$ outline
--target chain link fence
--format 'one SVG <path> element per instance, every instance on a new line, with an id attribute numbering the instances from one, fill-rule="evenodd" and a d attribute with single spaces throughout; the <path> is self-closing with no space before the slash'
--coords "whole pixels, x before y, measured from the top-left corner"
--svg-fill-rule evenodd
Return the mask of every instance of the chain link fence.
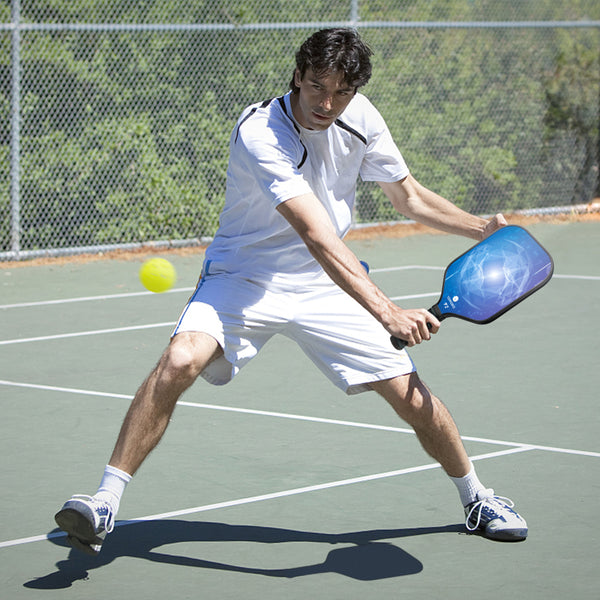
<path id="1" fill-rule="evenodd" d="M 570 1 L 374 0 L 195 0 L 4 0 L 0 2 L 0 260 L 95 251 L 143 244 L 188 245 L 200 243 L 214 234 L 223 200 L 229 135 L 237 117 L 246 105 L 287 92 L 297 47 L 312 32 L 325 26 L 356 26 L 375 52 L 373 78 L 363 91 L 383 113 L 413 173 L 423 183 L 469 211 L 484 214 L 585 203 L 598 194 L 598 131 L 600 87 L 600 4 L 595 0 Z M 399 219 L 375 185 L 360 183 L 355 220 L 358 225 Z"/>

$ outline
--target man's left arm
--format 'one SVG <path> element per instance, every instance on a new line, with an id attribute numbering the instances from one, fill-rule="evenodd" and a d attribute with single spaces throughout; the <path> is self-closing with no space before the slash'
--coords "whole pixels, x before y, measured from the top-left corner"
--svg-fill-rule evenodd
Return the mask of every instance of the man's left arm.
<path id="1" fill-rule="evenodd" d="M 502 214 L 497 214 L 489 220 L 468 213 L 449 201 L 420 184 L 411 174 L 402 180 L 390 183 L 378 182 L 378 183 L 397 211 L 408 218 L 428 226 L 445 232 L 468 237 L 480 241 L 507 223 Z"/>

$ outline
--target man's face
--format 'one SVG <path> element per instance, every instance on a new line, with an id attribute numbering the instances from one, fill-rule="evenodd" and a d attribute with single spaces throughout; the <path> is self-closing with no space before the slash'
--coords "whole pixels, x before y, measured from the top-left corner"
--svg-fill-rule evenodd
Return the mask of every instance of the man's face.
<path id="1" fill-rule="evenodd" d="M 308 129 L 325 130 L 340 116 L 354 96 L 355 88 L 350 86 L 344 80 L 344 75 L 336 72 L 318 76 L 309 68 L 302 79 L 297 69 L 295 73 L 295 83 L 299 89 L 299 93 L 291 95 L 291 102 L 293 114 L 298 123 Z"/>

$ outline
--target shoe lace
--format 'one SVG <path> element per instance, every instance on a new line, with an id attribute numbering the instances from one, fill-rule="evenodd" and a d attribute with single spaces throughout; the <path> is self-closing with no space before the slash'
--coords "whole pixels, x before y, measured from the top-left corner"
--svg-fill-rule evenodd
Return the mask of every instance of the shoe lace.
<path id="1" fill-rule="evenodd" d="M 474 531 L 478 529 L 480 525 L 483 512 L 485 505 L 491 506 L 495 505 L 502 508 L 504 504 L 511 508 L 514 506 L 514 502 L 510 499 L 506 497 L 494 495 L 494 489 L 487 489 L 478 493 L 477 496 L 478 500 L 473 503 L 472 504 L 466 518 L 466 528 L 470 531 Z M 476 516 L 475 524 L 471 526 L 470 522 L 475 512 Z"/>
<path id="2" fill-rule="evenodd" d="M 111 533 L 114 529 L 114 523 L 115 515 L 113 510 L 111 506 L 108 502 L 99 499 L 95 497 L 84 494 L 76 494 L 72 497 L 95 503 L 97 504 L 106 506 L 107 510 L 104 526 L 106 533 Z"/>

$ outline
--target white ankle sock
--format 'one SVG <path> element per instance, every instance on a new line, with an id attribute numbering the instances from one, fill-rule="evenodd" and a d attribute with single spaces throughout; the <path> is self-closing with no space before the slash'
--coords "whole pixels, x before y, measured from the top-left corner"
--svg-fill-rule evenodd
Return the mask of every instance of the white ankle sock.
<path id="1" fill-rule="evenodd" d="M 132 476 L 118 468 L 107 465 L 105 468 L 104 474 L 95 497 L 102 499 L 108 502 L 113 510 L 114 515 L 118 511 L 121 498 L 127 484 L 131 480 Z"/>
<path id="2" fill-rule="evenodd" d="M 462 504 L 466 506 L 477 499 L 477 493 L 487 488 L 479 481 L 473 465 L 471 463 L 471 470 L 466 476 L 458 478 L 450 477 L 450 478 L 455 484 L 458 490 Z"/>

